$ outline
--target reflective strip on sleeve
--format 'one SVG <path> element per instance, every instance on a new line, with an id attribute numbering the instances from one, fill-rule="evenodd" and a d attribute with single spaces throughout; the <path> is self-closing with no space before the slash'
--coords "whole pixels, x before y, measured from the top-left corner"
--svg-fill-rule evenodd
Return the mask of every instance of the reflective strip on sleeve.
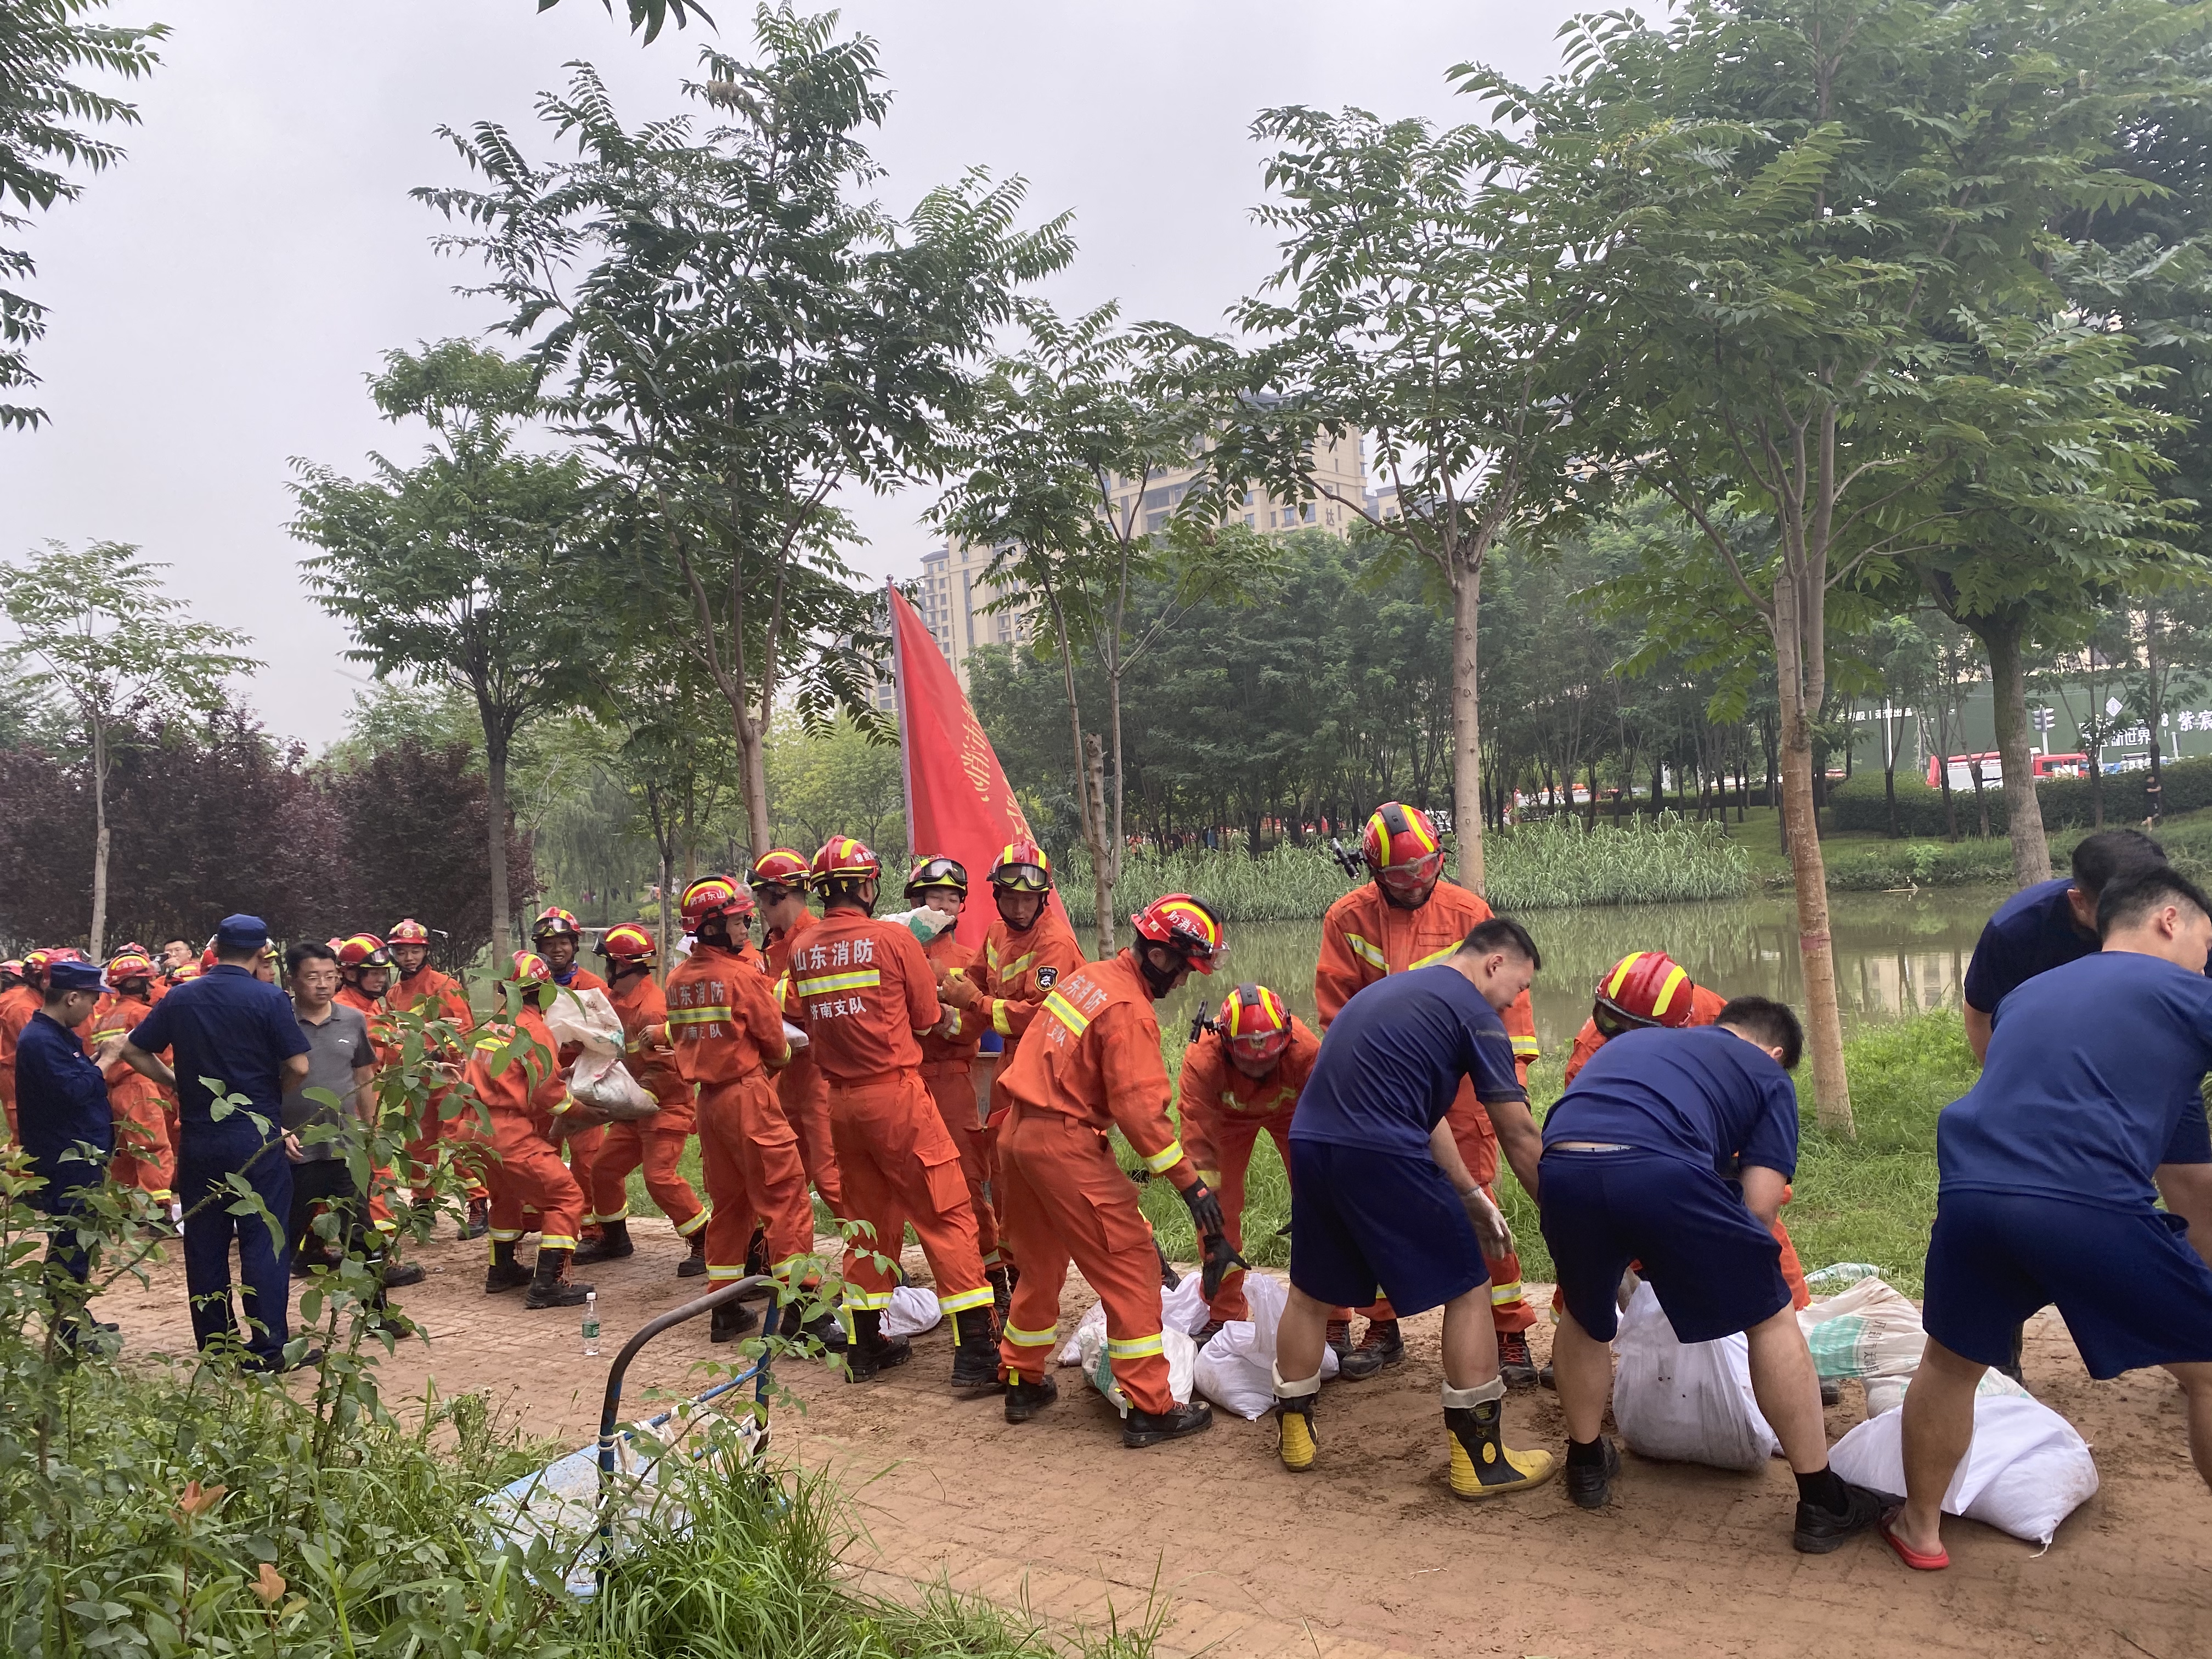
<path id="1" fill-rule="evenodd" d="M 1532 1034 L 1516 1034 L 1511 1036 L 1510 1041 L 1513 1052 L 1516 1060 L 1523 1059 L 1534 1060 L 1540 1054 L 1537 1037 Z"/>
<path id="2" fill-rule="evenodd" d="M 1109 1340 L 1108 1347 L 1109 1360 L 1133 1359 L 1164 1354 L 1164 1340 L 1160 1334 L 1156 1333 L 1148 1336 L 1124 1340 Z"/>
<path id="3" fill-rule="evenodd" d="M 1144 1158 L 1144 1164 L 1154 1175 L 1162 1174 L 1183 1158 L 1184 1154 L 1181 1141 L 1177 1139 L 1170 1142 L 1167 1147 L 1159 1152 Z"/>
<path id="4" fill-rule="evenodd" d="M 1036 952 L 1032 951 L 1010 961 L 998 963 L 997 968 L 1002 978 L 1015 978 L 1029 969 L 1035 963 Z"/>
<path id="5" fill-rule="evenodd" d="M 1348 933 L 1343 936 L 1347 945 L 1355 956 L 1372 967 L 1387 974 L 1387 962 L 1381 950 L 1359 935 Z"/>
<path id="6" fill-rule="evenodd" d="M 1083 1014 L 1056 989 L 1048 993 L 1044 1000 L 1043 1008 L 1050 1012 L 1073 1034 L 1079 1037 L 1085 1034 L 1091 1022 L 1090 1017 Z"/>
<path id="7" fill-rule="evenodd" d="M 801 999 L 854 989 L 879 987 L 882 981 L 880 971 L 873 968 L 808 978 L 797 981 L 797 990 Z"/>
<path id="8" fill-rule="evenodd" d="M 1455 953 L 1461 947 L 1460 943 L 1456 941 L 1413 963 L 1408 969 L 1423 968 L 1441 963 Z"/>
<path id="9" fill-rule="evenodd" d="M 683 1009 L 671 1009 L 666 1023 L 672 1027 L 687 1027 L 717 1023 L 733 1023 L 733 1016 L 732 1005 L 703 1005 Z"/>
<path id="10" fill-rule="evenodd" d="M 573 1252 L 577 1248 L 577 1240 L 572 1237 L 554 1235 L 544 1232 L 541 1236 L 541 1249 L 569 1251 Z"/>
<path id="11" fill-rule="evenodd" d="M 711 1204 L 702 1207 L 690 1222 L 678 1224 L 675 1230 L 680 1237 L 690 1237 L 707 1225 L 711 1217 Z"/>
<path id="12" fill-rule="evenodd" d="M 1517 1279 L 1506 1284 L 1492 1284 L 1491 1297 L 1493 1306 L 1509 1305 L 1523 1300 L 1523 1289 L 1522 1282 Z"/>
<path id="13" fill-rule="evenodd" d="M 1013 1036 L 1010 1018 L 1007 1013 L 1006 1002 L 1002 1000 L 994 1000 L 992 1006 L 992 1028 L 1001 1037 Z"/>
<path id="14" fill-rule="evenodd" d="M 1032 1330 L 1007 1325 L 1002 1328 L 1001 1335 L 1004 1341 L 1012 1346 L 1028 1347 L 1048 1346 L 1055 1341 L 1057 1334 L 1056 1328 Z"/>

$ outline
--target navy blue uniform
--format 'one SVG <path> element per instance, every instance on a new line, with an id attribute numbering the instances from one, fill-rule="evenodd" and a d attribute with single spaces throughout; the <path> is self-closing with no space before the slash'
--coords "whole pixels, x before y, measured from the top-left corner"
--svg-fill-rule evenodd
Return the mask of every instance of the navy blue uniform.
<path id="1" fill-rule="evenodd" d="M 30 1203 L 50 1215 L 66 1218 L 82 1212 L 83 1194 L 100 1187 L 113 1150 L 113 1120 L 104 1075 L 86 1053 L 78 1036 L 41 1011 L 33 1012 L 17 1039 L 16 1079 L 20 1139 L 31 1160 L 31 1171 L 47 1183 L 30 1195 Z M 89 1242 L 72 1227 L 56 1230 L 48 1248 L 48 1266 L 82 1284 L 89 1279 Z M 88 1144 L 96 1153 L 88 1158 L 81 1148 Z"/>
<path id="2" fill-rule="evenodd" d="M 1464 1078 L 1483 1103 L 1523 1102 L 1510 1036 L 1497 1014 L 1463 974 L 1441 964 L 1377 980 L 1356 994 L 1330 1024 L 1291 1122 L 1291 1282 L 1309 1296 L 1330 1305 L 1363 1306 L 1376 1302 L 1378 1284 L 1399 1316 L 1413 1315 L 1455 1299 L 1489 1282 L 1490 1273 L 1460 1199 L 1429 1152 L 1430 1135 L 1448 1112 Z"/>
<path id="3" fill-rule="evenodd" d="M 1924 1325 L 1935 1340 L 1968 1359 L 2000 1365 L 2010 1358 L 2012 1334 L 2027 1316 L 2055 1302 L 2092 1375 L 2103 1379 L 2145 1365 L 2212 1359 L 2212 1271 L 2188 1242 L 2183 1219 L 2154 1207 L 2159 1165 L 2212 1164 L 2212 1140 L 2197 1081 L 2212 1066 L 2212 980 L 2158 957 L 2113 950 L 2051 969 L 2011 991 L 1999 1006 L 1985 1069 L 1971 1093 L 1944 1109 L 1938 1121 L 1939 1203 L 1927 1263 Z"/>
<path id="4" fill-rule="evenodd" d="M 187 1212 L 183 1244 L 194 1331 L 200 1347 L 236 1334 L 230 1305 L 232 1243 L 236 1241 L 251 1352 L 267 1364 L 288 1341 L 289 1279 L 287 1255 L 260 1218 L 234 1217 L 222 1196 L 204 1203 L 233 1173 L 244 1172 L 281 1230 L 290 1214 L 292 1167 L 276 1140 L 282 1133 L 282 1061 L 309 1051 L 289 996 L 234 963 L 222 963 L 170 991 L 130 1036 L 134 1047 L 149 1053 L 171 1048 L 180 1102 L 177 1197 Z M 216 1119 L 210 1079 L 247 1103 Z"/>
<path id="5" fill-rule="evenodd" d="M 2021 889 L 1998 908 L 1983 930 L 1965 975 L 1963 993 L 1966 1004 L 1985 1013 L 1994 1013 L 2003 998 L 2031 978 L 2099 951 L 2100 944 L 2094 933 L 2084 934 L 2075 924 L 2067 895 L 2074 884 L 2069 878 L 2058 878 Z"/>
<path id="6" fill-rule="evenodd" d="M 1611 1039 L 1589 1060 L 1546 1120 L 1539 1193 L 1541 1228 L 1553 1256 L 1559 1295 L 1582 1329 L 1598 1340 L 1610 1340 L 1617 1328 L 1616 1293 L 1624 1270 L 1637 1261 L 1683 1342 L 1707 1341 L 1749 1329 L 1790 1305 L 1791 1293 L 1779 1267 L 1780 1244 L 1727 1177 L 1742 1164 L 1794 1175 L 1797 1152 L 1797 1101 L 1787 1072 L 1765 1052 L 1723 1028 L 1634 1030 Z M 1613 1151 L 1560 1151 L 1560 1142 L 1588 1143 Z"/>

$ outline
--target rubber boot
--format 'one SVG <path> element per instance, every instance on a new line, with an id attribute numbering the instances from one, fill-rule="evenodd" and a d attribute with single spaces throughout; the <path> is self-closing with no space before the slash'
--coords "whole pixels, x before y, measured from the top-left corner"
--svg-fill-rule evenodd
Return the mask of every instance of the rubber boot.
<path id="1" fill-rule="evenodd" d="M 1016 1376 L 1006 1385 L 1005 1398 L 1005 1419 L 1010 1424 L 1025 1423 L 1057 1401 L 1059 1395 L 1055 1380 L 1048 1373 L 1034 1384 Z"/>
<path id="2" fill-rule="evenodd" d="M 1314 1406 L 1322 1383 L 1319 1373 L 1301 1381 L 1285 1381 L 1278 1368 L 1273 1370 L 1274 1410 L 1277 1424 L 1279 1458 L 1285 1468 L 1293 1473 L 1310 1472 L 1316 1462 L 1318 1443 L 1314 1427 Z"/>
<path id="3" fill-rule="evenodd" d="M 1353 1346 L 1351 1340 L 1349 1320 L 1331 1320 L 1327 1328 L 1328 1346 L 1337 1352 L 1340 1364 L 1339 1378 L 1346 1381 L 1365 1380 L 1377 1374 L 1386 1363 L 1380 1351 L 1364 1351 Z"/>
<path id="4" fill-rule="evenodd" d="M 486 1197 L 471 1199 L 469 1202 L 465 1223 L 458 1235 L 464 1242 L 487 1236 L 489 1230 L 489 1199 Z"/>
<path id="5" fill-rule="evenodd" d="M 738 1300 L 715 1307 L 710 1316 L 710 1342 L 719 1344 L 736 1340 L 755 1329 L 760 1322 L 758 1315 Z"/>
<path id="6" fill-rule="evenodd" d="M 1399 1321 L 1393 1319 L 1387 1321 L 1370 1321 L 1354 1355 L 1376 1361 L 1377 1369 L 1402 1363 L 1406 1352 Z"/>
<path id="7" fill-rule="evenodd" d="M 627 1218 L 608 1220 L 601 1224 L 601 1234 L 597 1240 L 581 1244 L 574 1255 L 574 1262 L 579 1266 L 631 1257 L 635 1253 L 635 1247 L 629 1234 Z"/>
<path id="8" fill-rule="evenodd" d="M 1533 1358 L 1525 1332 L 1499 1332 L 1496 1335 L 1500 1375 L 1509 1389 L 1523 1389 L 1537 1386 L 1540 1374 Z"/>
<path id="9" fill-rule="evenodd" d="M 1155 1414 L 1132 1407 L 1123 1421 L 1122 1439 L 1125 1448 L 1142 1448 L 1197 1433 L 1212 1427 L 1213 1418 L 1211 1406 L 1202 1400 L 1173 1406 L 1168 1413 Z"/>
<path id="10" fill-rule="evenodd" d="M 704 1276 L 708 1271 L 706 1251 L 706 1231 L 703 1224 L 691 1236 L 689 1254 L 680 1261 L 675 1274 L 680 1278 L 693 1278 Z"/>
<path id="11" fill-rule="evenodd" d="M 993 1289 L 993 1310 L 998 1325 L 1002 1328 L 1010 1311 L 1012 1286 L 1011 1270 L 1006 1265 L 988 1269 L 987 1279 Z"/>
<path id="12" fill-rule="evenodd" d="M 1547 1451 L 1509 1449 L 1502 1440 L 1502 1401 L 1505 1389 L 1502 1377 L 1468 1389 L 1443 1389 L 1444 1419 L 1450 1445 L 1449 1481 L 1455 1497 L 1478 1501 L 1534 1488 L 1547 1482 L 1555 1472 L 1554 1459 Z"/>
<path id="13" fill-rule="evenodd" d="M 530 1310 L 582 1306 L 594 1286 L 568 1279 L 567 1270 L 572 1254 L 569 1250 L 549 1249 L 540 1245 L 525 1306 Z"/>
<path id="14" fill-rule="evenodd" d="M 880 1310 L 856 1310 L 851 1315 L 852 1334 L 845 1357 L 850 1382 L 868 1381 L 885 1370 L 905 1364 L 913 1357 L 910 1345 L 903 1340 L 891 1340 L 882 1337 Z"/>
<path id="15" fill-rule="evenodd" d="M 533 1278 L 531 1270 L 519 1265 L 516 1260 L 517 1241 L 494 1241 L 491 1247 L 491 1262 L 486 1273 L 485 1289 L 486 1294 L 495 1294 L 529 1285 Z"/>
<path id="16" fill-rule="evenodd" d="M 954 1318 L 956 1347 L 951 1374 L 951 1389 L 961 1398 L 977 1398 L 1000 1394 L 1003 1386 L 999 1377 L 1000 1363 L 993 1328 L 991 1309 L 980 1307 L 958 1310 Z"/>

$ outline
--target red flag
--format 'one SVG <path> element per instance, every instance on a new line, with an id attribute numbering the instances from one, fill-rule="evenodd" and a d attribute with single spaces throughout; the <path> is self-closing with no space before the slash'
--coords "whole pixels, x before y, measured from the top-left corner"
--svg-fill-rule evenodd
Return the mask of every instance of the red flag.
<path id="1" fill-rule="evenodd" d="M 895 682 L 902 754 L 908 844 L 915 858 L 945 856 L 958 860 L 970 874 L 973 897 L 958 919 L 957 938 L 971 948 L 982 943 L 994 912 L 986 899 L 985 875 L 1001 849 L 1012 840 L 1031 835 L 1024 813 L 937 641 L 908 601 L 893 586 L 889 587 Z"/>

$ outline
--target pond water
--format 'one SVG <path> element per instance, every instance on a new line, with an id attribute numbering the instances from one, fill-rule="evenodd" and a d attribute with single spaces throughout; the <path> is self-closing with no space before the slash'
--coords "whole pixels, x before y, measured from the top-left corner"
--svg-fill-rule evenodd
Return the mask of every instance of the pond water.
<path id="1" fill-rule="evenodd" d="M 1540 1044 L 1547 1060 L 1559 1065 L 1589 1009 L 1593 987 L 1602 972 L 1631 950 L 1663 947 L 1702 985 L 1725 995 L 1759 993 L 1803 1006 L 1794 902 L 1785 891 L 1738 901 L 1536 911 L 1522 915 L 1545 957 L 1532 993 Z M 1831 896 L 1832 930 L 1845 1030 L 1914 1012 L 1960 1005 L 1963 975 L 1984 924 L 2009 890 L 1949 888 L 1912 894 L 1845 893 Z M 1223 970 L 1207 980 L 1198 976 L 1160 1009 L 1163 1033 L 1178 1040 L 1202 1000 L 1216 1007 L 1231 984 L 1253 980 L 1275 988 L 1296 1013 L 1311 1024 L 1319 922 L 1233 923 L 1228 928 L 1231 953 Z"/>

